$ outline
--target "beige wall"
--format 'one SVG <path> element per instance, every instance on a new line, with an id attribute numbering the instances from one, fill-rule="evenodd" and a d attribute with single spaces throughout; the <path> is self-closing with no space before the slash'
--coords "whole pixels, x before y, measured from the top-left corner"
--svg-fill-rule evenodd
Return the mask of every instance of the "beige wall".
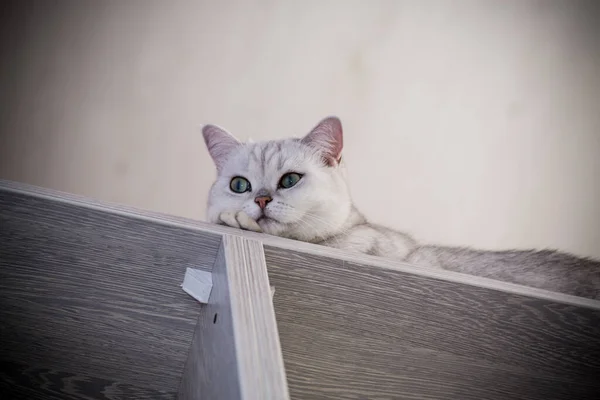
<path id="1" fill-rule="evenodd" d="M 205 198 L 214 173 L 198 128 L 208 122 L 222 125 L 241 138 L 266 139 L 303 134 L 325 115 L 336 114 L 342 118 L 353 194 L 358 205 L 372 220 L 411 232 L 422 240 L 487 247 L 555 247 L 600 258 L 600 8 L 595 1 L 418 1 L 259 1 L 106 1 L 16 1 L 12 7 L 3 2 L 0 71 L 0 169 L 2 177 L 203 220 Z"/>

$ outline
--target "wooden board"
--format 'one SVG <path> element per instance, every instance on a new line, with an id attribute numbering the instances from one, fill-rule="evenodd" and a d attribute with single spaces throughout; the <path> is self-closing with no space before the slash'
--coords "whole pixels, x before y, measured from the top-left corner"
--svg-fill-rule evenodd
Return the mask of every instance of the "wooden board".
<path id="1" fill-rule="evenodd" d="M 151 400 L 174 400 L 177 392 L 168 392 L 144 388 L 132 385 L 119 383 L 115 381 L 43 368 L 31 368 L 24 364 L 8 362 L 0 362 L 0 397 L 4 400 L 44 400 L 107 399 L 116 400 L 120 399 Z"/>
<path id="2" fill-rule="evenodd" d="M 176 394 L 201 306 L 180 288 L 187 267 L 210 270 L 217 254 L 220 236 L 157 223 L 141 218 L 9 190 L 0 190 L 0 360 L 3 366 L 15 363 L 30 371 L 57 371 L 87 380 L 124 387 L 137 387 L 145 390 Z M 4 368 L 0 373 L 0 381 L 11 381 L 15 376 Z M 82 390 L 95 390 L 93 385 L 82 384 Z"/>
<path id="3" fill-rule="evenodd" d="M 478 287 L 330 258 L 265 246 L 270 282 L 277 288 L 274 300 L 286 370 L 292 399 L 542 399 L 600 399 L 600 312 L 597 308 L 576 306 L 482 287 Z"/>
<path id="4" fill-rule="evenodd" d="M 212 270 L 223 235 L 251 241 L 232 257 L 252 265 L 264 265 L 256 256 L 261 242 L 266 245 L 270 284 L 276 288 L 274 302 L 292 399 L 380 399 L 384 398 L 467 399 L 576 399 L 598 398 L 600 302 L 441 270 L 421 268 L 390 260 L 135 209 L 12 182 L 0 182 L 0 387 L 24 398 L 29 383 L 38 384 L 40 393 L 61 398 L 95 398 L 102 388 L 112 388 L 115 398 L 168 398 L 175 395 L 193 331 L 218 320 L 232 325 L 224 331 L 235 332 L 234 317 L 214 320 L 214 309 L 202 308 L 179 288 L 186 267 Z M 220 382 L 241 382 L 240 367 L 230 364 Z M 218 393 L 243 395 L 243 385 L 223 385 Z M 252 356 L 245 371 L 263 371 Z M 251 277 L 243 275 L 236 281 L 243 287 Z M 191 369 L 188 358 L 185 376 L 194 377 Z M 73 274 L 75 264 L 84 273 Z M 247 375 L 249 383 L 261 377 Z M 134 284 L 134 277 L 141 276 L 140 284 Z M 66 381 L 76 386 L 59 385 Z"/>
<path id="5" fill-rule="evenodd" d="M 360 263 L 388 270 L 396 271 L 479 287 L 486 288 L 574 305 L 600 309 L 600 301 L 547 291 L 485 278 L 440 269 L 416 266 L 394 260 L 297 241 L 208 223 L 191 219 L 138 209 L 133 207 L 101 201 L 78 195 L 0 179 L 0 191 L 6 191 L 41 200 L 61 203 L 66 207 L 71 206 L 99 211 L 111 215 L 115 215 L 146 222 L 159 230 L 163 227 L 178 229 L 184 232 L 193 232 L 203 240 L 199 245 L 211 254 L 216 254 L 222 235 L 239 236 L 258 241 L 265 245 L 287 250 L 298 251 L 306 254 L 333 258 L 343 261 Z M 206 263 L 202 268 L 211 268 Z"/>
<path id="6" fill-rule="evenodd" d="M 213 288 L 207 306 L 203 308 L 182 381 L 179 398 L 183 400 L 201 399 L 222 400 L 284 400 L 289 398 L 267 272 L 262 246 L 259 242 L 249 240 L 239 237 L 225 235 L 213 271 Z"/>

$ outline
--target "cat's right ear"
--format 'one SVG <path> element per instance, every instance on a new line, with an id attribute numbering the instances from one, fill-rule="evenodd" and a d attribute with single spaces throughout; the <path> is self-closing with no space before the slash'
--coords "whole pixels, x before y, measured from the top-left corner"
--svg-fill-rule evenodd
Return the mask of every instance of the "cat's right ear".
<path id="1" fill-rule="evenodd" d="M 330 116 L 320 121 L 318 125 L 300 141 L 316 149 L 322 154 L 324 163 L 329 166 L 336 166 L 340 164 L 342 155 L 343 143 L 343 131 L 341 121 L 336 116 Z"/>
<path id="2" fill-rule="evenodd" d="M 205 125 L 202 130 L 204 140 L 210 155 L 213 160 L 218 171 L 220 171 L 231 152 L 233 150 L 241 144 L 235 137 L 223 129 L 214 125 Z"/>

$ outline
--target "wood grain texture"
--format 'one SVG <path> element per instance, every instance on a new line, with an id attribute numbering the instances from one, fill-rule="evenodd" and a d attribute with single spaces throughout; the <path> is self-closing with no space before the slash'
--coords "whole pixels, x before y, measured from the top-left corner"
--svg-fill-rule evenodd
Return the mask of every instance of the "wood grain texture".
<path id="1" fill-rule="evenodd" d="M 172 344 L 191 333 L 195 320 L 178 296 L 144 303 L 134 301 L 167 286 L 182 294 L 179 286 L 186 266 L 211 270 L 223 234 L 262 241 L 266 246 L 271 284 L 277 288 L 274 298 L 280 336 L 292 398 L 321 399 L 445 398 L 484 399 L 598 399 L 600 302 L 450 272 L 416 267 L 389 260 L 122 207 L 24 185 L 2 182 L 0 193 L 0 360 L 17 361 L 43 368 L 113 381 L 117 374 L 123 384 L 170 392 L 165 383 L 173 384 L 176 374 L 165 368 L 161 377 L 151 372 L 183 354 L 183 348 Z M 132 277 L 139 275 L 138 267 L 149 266 L 159 273 L 151 288 L 132 284 Z M 68 265 L 84 265 L 86 273 L 76 277 L 69 274 Z M 179 277 L 162 276 L 167 266 L 182 266 Z M 126 370 L 123 366 L 134 359 L 141 370 Z M 173 329 L 155 329 L 172 323 Z M 73 282 L 65 288 L 56 282 Z M 101 304 L 106 294 L 113 300 Z M 145 355 L 141 349 L 154 349 Z M 183 293 L 188 302 L 196 303 Z"/>
<path id="2" fill-rule="evenodd" d="M 35 367 L 102 379 L 162 392 L 177 392 L 181 376 L 201 306 L 180 288 L 187 267 L 210 270 L 216 257 L 220 236 L 151 222 L 145 219 L 105 212 L 101 210 L 12 191 L 0 190 L 0 360 L 21 363 Z"/>
<path id="3" fill-rule="evenodd" d="M 175 400 L 177 392 L 167 392 L 143 388 L 114 381 L 42 368 L 32 368 L 23 364 L 6 362 L 0 362 L 0 398 L 4 400 L 72 400 L 87 399 L 110 400 Z"/>
<path id="4" fill-rule="evenodd" d="M 286 400 L 289 396 L 274 309 L 263 248 L 261 243 L 234 236 L 223 236 L 223 243 L 227 268 L 233 324 L 233 331 L 239 368 L 242 398 L 249 400 Z"/>
<path id="5" fill-rule="evenodd" d="M 258 242 L 235 236 L 225 235 L 213 271 L 213 289 L 207 306 L 203 308 L 183 377 L 179 395 L 180 399 L 249 400 L 284 400 L 289 398 L 279 339 L 262 245 Z"/>
<path id="6" fill-rule="evenodd" d="M 598 399 L 600 394 L 600 310 L 582 307 L 437 279 L 266 246 L 265 251 L 271 284 L 277 288 L 274 300 L 291 399 Z"/>
<path id="7" fill-rule="evenodd" d="M 350 251 L 346 251 L 298 241 L 217 225 L 175 216 L 137 209 L 133 207 L 110 203 L 87 198 L 82 196 L 0 179 L 0 190 L 8 191 L 28 196 L 100 211 L 106 213 L 149 222 L 157 226 L 166 226 L 185 230 L 206 236 L 207 247 L 212 248 L 215 254 L 220 242 L 220 235 L 239 236 L 258 241 L 268 246 L 277 247 L 283 250 L 299 251 L 311 255 L 334 258 L 348 262 L 355 262 L 385 269 L 491 289 L 578 306 L 589 307 L 600 310 L 600 301 L 567 295 L 490 279 L 433 268 L 420 267 L 397 261 Z"/>
<path id="8" fill-rule="evenodd" d="M 221 244 L 213 269 L 212 276 L 213 285 L 208 303 L 202 307 L 198 322 L 182 376 L 179 392 L 178 400 L 227 399 L 236 400 L 241 398 L 238 368 L 233 333 L 233 321 L 225 255 L 225 250 Z"/>

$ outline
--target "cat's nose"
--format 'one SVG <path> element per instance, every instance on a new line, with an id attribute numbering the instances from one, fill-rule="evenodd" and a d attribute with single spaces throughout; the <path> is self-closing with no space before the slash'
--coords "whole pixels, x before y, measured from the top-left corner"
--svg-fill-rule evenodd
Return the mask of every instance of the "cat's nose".
<path id="1" fill-rule="evenodd" d="M 268 203 L 272 201 L 272 197 L 268 196 L 262 196 L 254 198 L 255 203 L 258 204 L 261 209 L 264 209 L 267 205 Z"/>

